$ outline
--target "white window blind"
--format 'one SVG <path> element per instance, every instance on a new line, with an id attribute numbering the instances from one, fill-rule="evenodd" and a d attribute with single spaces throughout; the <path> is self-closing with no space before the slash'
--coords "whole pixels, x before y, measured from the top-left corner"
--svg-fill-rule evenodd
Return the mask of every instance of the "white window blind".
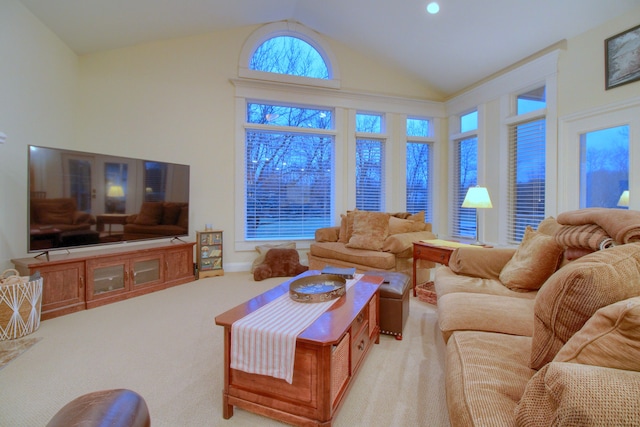
<path id="1" fill-rule="evenodd" d="M 425 222 L 432 222 L 432 201 L 431 178 L 432 146 L 428 143 L 413 142 L 409 141 L 406 148 L 406 208 L 408 212 L 414 213 L 425 210 Z"/>
<path id="2" fill-rule="evenodd" d="M 384 178 L 385 174 L 384 165 L 384 143 L 382 140 L 370 139 L 356 139 L 356 207 L 361 210 L 374 211 L 384 211 L 385 202 L 384 199 Z"/>
<path id="3" fill-rule="evenodd" d="M 476 234 L 476 209 L 461 207 L 467 192 L 468 188 L 477 184 L 477 137 L 473 136 L 465 139 L 458 140 L 454 142 L 454 163 L 453 178 L 451 181 L 452 206 L 451 207 L 452 216 L 451 221 L 451 233 L 452 237 L 465 238 L 475 238 Z"/>
<path id="4" fill-rule="evenodd" d="M 507 238 L 509 243 L 517 243 L 521 241 L 525 230 L 528 225 L 535 228 L 544 219 L 545 211 L 545 145 L 546 122 L 545 118 L 539 118 L 528 121 L 509 125 L 509 169 L 508 214 L 509 222 L 507 230 Z"/>
<path id="5" fill-rule="evenodd" d="M 331 226 L 333 180 L 333 164 L 334 138 L 330 135 L 269 131 L 250 129 L 246 131 L 245 184 L 245 202 L 246 206 L 245 233 L 246 240 L 275 239 L 312 239 L 317 228 Z"/>

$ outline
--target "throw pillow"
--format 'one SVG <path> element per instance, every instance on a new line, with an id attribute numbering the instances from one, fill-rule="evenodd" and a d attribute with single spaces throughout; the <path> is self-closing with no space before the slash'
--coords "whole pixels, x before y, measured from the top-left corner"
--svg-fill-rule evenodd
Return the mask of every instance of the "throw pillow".
<path id="1" fill-rule="evenodd" d="M 640 297 L 634 297 L 599 309 L 587 322 L 582 329 L 572 336 L 556 355 L 553 361 L 585 364 L 625 370 L 640 371 Z"/>
<path id="2" fill-rule="evenodd" d="M 553 236 L 557 230 L 563 227 L 561 226 L 553 216 L 551 216 L 546 218 L 538 224 L 537 231 L 544 234 L 548 235 Z"/>
<path id="3" fill-rule="evenodd" d="M 296 245 L 295 241 L 290 243 L 272 244 L 267 244 L 256 246 L 255 248 L 259 255 L 253 262 L 250 271 L 252 274 L 258 265 L 262 264 L 265 258 L 266 254 L 269 250 L 274 248 L 283 249 L 296 249 Z"/>
<path id="4" fill-rule="evenodd" d="M 296 276 L 308 270 L 308 267 L 300 264 L 298 251 L 294 249 L 279 249 L 273 248 L 268 250 L 262 263 L 256 267 L 253 273 L 255 281 L 259 281 L 273 277 L 279 277 Z"/>
<path id="5" fill-rule="evenodd" d="M 357 208 L 352 211 L 347 211 L 346 215 L 341 214 L 341 227 L 339 237 L 339 242 L 348 243 L 352 235 L 353 231 L 353 227 L 354 215 L 358 212 Z"/>
<path id="6" fill-rule="evenodd" d="M 390 215 L 388 213 L 376 212 L 359 211 L 354 214 L 353 227 L 353 233 L 349 241 L 345 246 L 350 248 L 359 249 L 365 249 L 378 251 L 382 250 L 383 244 L 389 233 L 389 219 Z"/>
<path id="7" fill-rule="evenodd" d="M 185 229 L 188 229 L 189 221 L 189 210 L 188 205 L 186 205 L 181 207 L 179 216 L 176 225 Z"/>
<path id="8" fill-rule="evenodd" d="M 517 291 L 525 291 L 538 290 L 543 284 L 557 269 L 563 251 L 562 247 L 558 245 L 553 237 L 534 231 L 531 227 L 527 227 L 521 243 L 513 256 L 507 263 L 502 270 L 499 277 L 500 281 L 509 289 Z"/>
<path id="9" fill-rule="evenodd" d="M 147 225 L 152 226 L 160 224 L 162 219 L 163 207 L 161 202 L 144 202 L 141 207 L 140 211 L 135 220 L 135 224 L 140 225 Z"/>
<path id="10" fill-rule="evenodd" d="M 161 224 L 166 225 L 175 225 L 177 222 L 181 212 L 181 210 L 184 205 L 183 203 L 166 202 L 168 203 L 164 203 L 162 219 Z"/>
<path id="11" fill-rule="evenodd" d="M 584 256 L 564 266 L 551 276 L 537 294 L 534 307 L 534 319 L 530 365 L 531 369 L 539 369 L 554 358 L 558 352 L 573 335 L 582 328 L 598 309 L 629 298 L 640 295 L 640 243 L 620 245 Z"/>
<path id="12" fill-rule="evenodd" d="M 390 215 L 389 222 L 389 235 L 404 233 L 411 232 L 414 226 L 414 221 L 406 219 L 401 219 Z"/>

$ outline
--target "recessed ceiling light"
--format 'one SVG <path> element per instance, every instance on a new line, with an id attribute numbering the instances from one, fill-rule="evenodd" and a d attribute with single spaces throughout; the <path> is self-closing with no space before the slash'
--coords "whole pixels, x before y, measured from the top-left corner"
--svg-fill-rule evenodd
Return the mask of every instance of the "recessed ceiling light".
<path id="1" fill-rule="evenodd" d="M 432 14 L 436 14 L 439 12 L 440 8 L 439 4 L 436 2 L 432 2 L 428 4 L 426 10 L 427 8 L 428 13 Z"/>

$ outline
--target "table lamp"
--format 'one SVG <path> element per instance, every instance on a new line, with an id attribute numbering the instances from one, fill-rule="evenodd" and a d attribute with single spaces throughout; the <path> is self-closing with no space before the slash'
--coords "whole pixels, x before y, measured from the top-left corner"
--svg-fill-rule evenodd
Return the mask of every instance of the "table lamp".
<path id="1" fill-rule="evenodd" d="M 621 195 L 617 203 L 617 206 L 624 207 L 628 207 L 629 205 L 629 191 L 627 190 L 625 190 Z"/>
<path id="2" fill-rule="evenodd" d="M 489 194 L 486 187 L 475 186 L 469 188 L 466 195 L 462 205 L 463 208 L 476 208 L 476 238 L 475 245 L 483 245 L 483 243 L 479 241 L 479 225 L 478 214 L 477 209 L 484 208 L 493 208 L 490 198 Z"/>

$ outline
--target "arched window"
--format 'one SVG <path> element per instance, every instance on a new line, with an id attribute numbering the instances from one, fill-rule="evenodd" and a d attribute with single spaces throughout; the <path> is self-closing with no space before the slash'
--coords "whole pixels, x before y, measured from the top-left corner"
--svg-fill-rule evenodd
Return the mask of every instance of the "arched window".
<path id="1" fill-rule="evenodd" d="M 336 60 L 328 45 L 320 35 L 298 23 L 284 21 L 265 25 L 252 33 L 245 43 L 240 56 L 239 67 L 239 77 L 332 88 L 340 88 L 340 77 Z"/>
<path id="2" fill-rule="evenodd" d="M 324 60 L 318 51 L 308 43 L 298 37 L 288 36 L 277 36 L 269 39 L 262 43 L 254 52 L 249 62 L 249 69 L 254 70 L 282 74 L 322 79 L 329 79 L 329 70 Z"/>

